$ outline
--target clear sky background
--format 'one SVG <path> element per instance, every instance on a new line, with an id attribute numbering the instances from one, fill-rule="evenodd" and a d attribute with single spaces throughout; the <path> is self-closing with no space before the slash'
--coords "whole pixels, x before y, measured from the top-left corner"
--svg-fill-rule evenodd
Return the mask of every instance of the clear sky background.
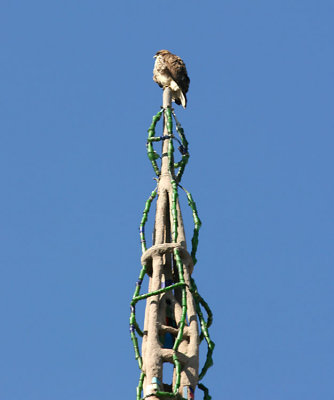
<path id="1" fill-rule="evenodd" d="M 0 127 L 1 131 L 0 156 L 1 196 L 0 258 L 1 268 L 0 291 L 1 323 L 0 400 L 85 400 L 134 399 L 139 373 L 128 330 L 129 304 L 140 269 L 141 254 L 138 228 L 145 202 L 154 187 L 153 171 L 146 155 L 147 128 L 161 104 L 161 90 L 152 80 L 153 54 L 164 47 L 184 58 L 191 80 L 187 110 L 176 110 L 190 143 L 191 156 L 182 183 L 194 196 L 202 223 L 195 276 L 200 292 L 215 312 L 211 335 L 216 344 L 214 363 L 203 382 L 209 387 L 213 400 L 334 400 L 333 209 L 334 4 L 332 0 L 262 0 L 186 1 L 34 0 L 28 1 L 2 0 L 0 8 Z M 183 202 L 188 240 L 191 236 L 190 213 Z"/>

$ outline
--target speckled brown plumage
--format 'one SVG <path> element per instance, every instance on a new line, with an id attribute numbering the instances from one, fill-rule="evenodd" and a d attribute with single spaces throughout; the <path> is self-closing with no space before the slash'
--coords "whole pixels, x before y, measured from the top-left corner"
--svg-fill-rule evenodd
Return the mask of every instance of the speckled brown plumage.
<path id="1" fill-rule="evenodd" d="M 155 54 L 156 61 L 154 66 L 153 75 L 153 80 L 158 83 L 159 87 L 170 87 L 172 90 L 172 98 L 175 103 L 179 105 L 182 104 L 185 109 L 187 102 L 186 92 L 187 93 L 189 88 L 190 80 L 188 76 L 185 64 L 181 58 L 171 53 L 167 50 L 160 50 Z"/>

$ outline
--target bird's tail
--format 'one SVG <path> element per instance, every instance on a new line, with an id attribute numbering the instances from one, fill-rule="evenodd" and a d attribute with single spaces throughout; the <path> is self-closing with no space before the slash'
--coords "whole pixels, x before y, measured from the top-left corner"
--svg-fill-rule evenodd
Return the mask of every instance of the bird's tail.
<path id="1" fill-rule="evenodd" d="M 180 90 L 180 97 L 181 103 L 184 109 L 185 107 L 186 109 L 187 103 L 187 99 L 186 94 L 181 91 L 183 90 Z"/>
<path id="2" fill-rule="evenodd" d="M 172 88 L 173 95 L 173 99 L 175 102 L 175 103 L 179 105 L 182 104 L 183 108 L 186 108 L 187 102 L 187 98 L 185 93 L 183 93 L 181 89 L 177 83 L 173 80 L 171 80 L 170 85 L 171 90 Z"/>

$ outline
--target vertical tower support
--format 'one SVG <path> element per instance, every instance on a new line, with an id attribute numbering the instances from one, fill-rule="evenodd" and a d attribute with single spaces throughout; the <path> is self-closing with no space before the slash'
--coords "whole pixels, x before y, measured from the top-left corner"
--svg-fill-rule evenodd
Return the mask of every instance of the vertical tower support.
<path id="1" fill-rule="evenodd" d="M 139 384 L 137 390 L 137 400 L 148 398 L 152 400 L 167 399 L 194 399 L 194 393 L 197 386 L 204 390 L 204 399 L 210 399 L 207 389 L 199 382 L 212 362 L 211 357 L 214 345 L 209 336 L 207 327 L 211 324 L 212 316 L 210 309 L 198 293 L 195 283 L 191 276 L 196 259 L 195 254 L 197 246 L 200 223 L 195 205 L 189 192 L 186 191 L 188 202 L 192 209 L 195 224 L 191 255 L 188 253 L 182 216 L 178 198 L 178 187 L 186 163 L 189 157 L 186 140 L 182 129 L 176 119 L 177 129 L 181 139 L 179 148 L 183 159 L 178 163 L 174 163 L 174 154 L 171 100 L 171 90 L 165 87 L 163 95 L 163 109 L 154 118 L 149 130 L 148 147 L 148 154 L 158 178 L 158 184 L 146 204 L 140 228 L 143 255 L 141 259 L 142 269 L 131 304 L 130 331 L 141 373 Z M 146 248 L 144 229 L 151 203 L 157 194 L 155 222 L 152 247 Z M 140 330 L 135 317 L 135 308 L 137 301 L 146 299 L 144 330 Z M 208 356 L 201 373 L 199 375 L 199 344 L 204 337 L 208 344 Z M 159 156 L 153 150 L 152 142 L 162 140 L 161 170 L 157 165 L 156 160 Z M 155 138 L 155 126 L 163 113 L 164 117 L 163 137 Z M 143 295 L 139 294 L 143 279 L 146 273 L 149 277 L 148 293 Z M 173 365 L 173 377 L 171 382 L 166 382 L 167 362 Z M 142 338 L 142 357 L 140 354 L 136 331 Z M 205 308 L 208 317 L 205 322 L 200 306 Z M 176 175 L 175 168 L 180 168 Z M 201 335 L 198 331 L 200 322 Z"/>

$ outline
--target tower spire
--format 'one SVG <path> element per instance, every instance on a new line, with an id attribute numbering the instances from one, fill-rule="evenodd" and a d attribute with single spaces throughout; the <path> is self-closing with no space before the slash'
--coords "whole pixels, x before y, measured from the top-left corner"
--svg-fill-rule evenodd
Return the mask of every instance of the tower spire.
<path id="1" fill-rule="evenodd" d="M 194 233 L 192 241 L 192 253 L 188 254 L 183 222 L 178 196 L 179 183 L 189 157 L 188 146 L 183 130 L 171 107 L 172 92 L 167 86 L 163 93 L 163 108 L 154 117 L 150 127 L 147 145 L 148 155 L 158 179 L 157 187 L 146 202 L 140 227 L 140 233 L 143 253 L 141 259 L 142 268 L 131 304 L 130 331 L 141 373 L 139 384 L 137 388 L 137 400 L 148 398 L 152 400 L 167 399 L 193 399 L 196 386 L 204 390 L 204 399 L 210 400 L 207 389 L 199 382 L 212 362 L 211 357 L 214 345 L 209 336 L 208 328 L 212 320 L 211 311 L 198 292 L 194 281 L 191 276 L 196 259 L 195 255 L 197 247 L 200 222 L 195 204 L 190 193 L 185 191 L 193 213 L 194 223 Z M 152 246 L 146 249 L 145 226 L 152 201 L 157 196 L 155 221 Z M 136 302 L 146 299 L 144 330 L 141 331 L 136 321 L 135 310 Z M 208 356 L 201 373 L 199 373 L 199 344 L 204 337 L 208 344 Z M 167 362 L 173 365 L 173 382 L 166 382 L 164 371 Z M 182 158 L 177 164 L 174 160 L 174 140 L 179 141 Z M 155 126 L 163 114 L 163 136 L 155 137 Z M 149 277 L 148 293 L 139 295 L 143 279 L 146 273 Z M 162 141 L 162 153 L 160 157 L 154 150 L 153 143 L 157 141 Z M 176 122 L 176 129 L 181 139 L 176 138 L 173 133 L 173 115 Z M 142 356 L 140 352 L 136 333 L 142 337 Z M 206 321 L 200 307 L 204 307 L 207 314 Z M 156 161 L 161 158 L 160 170 Z"/>

